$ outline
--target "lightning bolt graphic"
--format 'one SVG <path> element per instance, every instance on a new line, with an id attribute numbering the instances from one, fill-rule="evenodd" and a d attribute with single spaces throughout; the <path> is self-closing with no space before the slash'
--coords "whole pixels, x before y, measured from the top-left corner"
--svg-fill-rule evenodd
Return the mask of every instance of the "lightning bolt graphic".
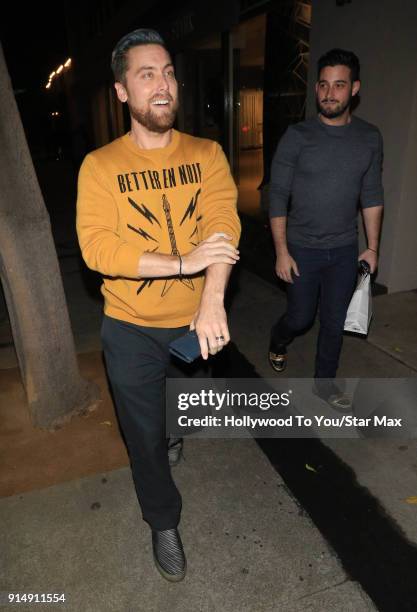
<path id="1" fill-rule="evenodd" d="M 191 200 L 188 206 L 180 223 L 181 226 L 187 217 L 188 216 L 191 220 L 191 218 L 194 213 L 195 209 L 197 205 L 198 199 L 201 192 L 201 189 L 199 189 Z"/>
<path id="2" fill-rule="evenodd" d="M 144 204 L 138 205 L 134 200 L 129 197 L 128 196 L 128 200 L 132 207 L 133 207 L 141 214 L 153 225 L 153 221 L 155 221 L 160 228 L 161 226 L 158 220 L 153 214 Z"/>
<path id="3" fill-rule="evenodd" d="M 143 289 L 148 286 L 149 287 L 151 286 L 154 281 L 154 279 L 146 279 L 140 284 L 137 290 L 137 295 L 139 295 Z"/>
<path id="4" fill-rule="evenodd" d="M 142 236 L 146 241 L 151 240 L 157 242 L 159 242 L 155 239 L 149 234 L 144 230 L 141 228 L 135 228 L 129 224 L 127 224 L 127 226 L 128 228 Z"/>

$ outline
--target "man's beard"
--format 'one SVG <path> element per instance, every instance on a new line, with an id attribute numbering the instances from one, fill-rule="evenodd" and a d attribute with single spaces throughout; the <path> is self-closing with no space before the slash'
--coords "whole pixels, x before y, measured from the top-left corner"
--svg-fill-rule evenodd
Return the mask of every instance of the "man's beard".
<path id="1" fill-rule="evenodd" d="M 159 111 L 156 113 L 151 107 L 143 113 L 140 109 L 129 106 L 130 114 L 136 121 L 152 132 L 160 133 L 164 133 L 171 129 L 175 121 L 178 105 L 178 101 L 174 101 L 170 109 L 165 110 L 164 112 Z"/>
<path id="2" fill-rule="evenodd" d="M 320 113 L 326 118 L 331 119 L 336 118 L 342 115 L 350 106 L 352 98 L 352 96 L 350 93 L 348 100 L 344 103 L 338 103 L 332 107 L 328 107 L 324 105 L 324 101 L 329 99 L 327 98 L 321 101 L 317 98 L 317 102 L 319 109 Z"/>

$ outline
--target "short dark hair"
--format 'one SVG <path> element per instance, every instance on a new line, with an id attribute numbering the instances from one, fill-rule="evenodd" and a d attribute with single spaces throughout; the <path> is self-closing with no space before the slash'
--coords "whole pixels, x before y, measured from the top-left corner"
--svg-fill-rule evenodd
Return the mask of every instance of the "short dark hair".
<path id="1" fill-rule="evenodd" d="M 127 34 L 120 39 L 113 50 L 111 58 L 111 67 L 114 75 L 115 81 L 123 83 L 125 82 L 125 76 L 128 68 L 127 63 L 127 54 L 130 48 L 142 45 L 156 44 L 162 46 L 168 51 L 165 42 L 159 33 L 152 29 L 140 28 L 142 29 L 137 29 Z"/>
<path id="2" fill-rule="evenodd" d="M 353 52 L 337 48 L 335 48 L 330 50 L 321 56 L 318 61 L 318 78 L 320 78 L 320 74 L 322 69 L 328 66 L 344 65 L 350 68 L 352 82 L 355 81 L 360 80 L 360 63 L 358 57 Z"/>

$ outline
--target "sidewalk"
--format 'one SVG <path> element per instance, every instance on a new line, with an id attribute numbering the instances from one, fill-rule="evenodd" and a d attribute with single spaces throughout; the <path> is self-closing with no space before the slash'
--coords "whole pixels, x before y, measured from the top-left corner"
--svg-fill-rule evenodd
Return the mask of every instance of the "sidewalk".
<path id="1" fill-rule="evenodd" d="M 170 610 L 236 612 L 291 611 L 295 610 L 359 612 L 375 608 L 358 583 L 351 581 L 338 560 L 308 516 L 292 497 L 288 489 L 253 440 L 187 440 L 185 460 L 174 471 L 184 499 L 184 509 L 181 527 L 189 563 L 188 576 L 181 585 L 169 585 L 162 580 L 153 565 L 148 527 L 141 520 L 123 446 L 119 437 L 98 347 L 99 305 L 85 290 L 80 275 L 76 273 L 76 259 L 66 258 L 64 276 L 78 349 L 90 352 L 79 355 L 83 373 L 97 382 L 103 390 L 103 401 L 96 413 L 73 420 L 66 428 L 54 433 L 33 431 L 28 420 L 18 372 L 9 357 L 8 368 L 0 371 L 2 416 L 4 425 L 0 440 L 5 448 L 8 468 L 1 484 L 6 497 L 0 500 L 0 514 L 4 532 L 4 546 L 7 571 L 3 581 L 2 591 L 66 593 L 68 610 L 163 612 Z M 247 329 L 266 341 L 265 330 L 281 294 L 255 276 L 241 271 L 231 313 L 232 333 L 240 349 L 261 374 L 270 375 L 266 370 L 263 346 L 252 342 Z M 257 324 L 253 325 L 253 313 L 262 303 L 269 305 Z M 21 604 L 18 609 L 30 609 Z"/>
<path id="2" fill-rule="evenodd" d="M 125 468 L 77 480 L 38 491 L 2 499 L 0 506 L 5 544 L 7 574 L 2 587 L 3 591 L 65 593 L 67 600 L 63 609 L 74 611 L 138 611 L 143 612 L 196 611 L 248 612 L 308 610 L 320 612 L 327 610 L 365 611 L 374 609 L 357 584 L 348 580 L 337 559 L 309 520 L 290 496 L 284 484 L 252 441 L 212 441 L 193 440 L 187 447 L 186 461 L 175 470 L 175 477 L 183 494 L 184 506 L 181 529 L 188 559 L 189 571 L 183 583 L 172 585 L 162 580 L 153 565 L 149 530 L 140 518 L 129 469 Z"/>
<path id="3" fill-rule="evenodd" d="M 18 490 L 0 502 L 0 512 L 6 533 L 7 577 L 3 590 L 45 592 L 66 592 L 68 610 L 184 610 L 248 610 L 349 610 L 356 611 L 374 609 L 359 585 L 348 579 L 340 564 L 308 517 L 292 498 L 283 482 L 252 441 L 188 441 L 185 461 L 174 471 L 185 501 L 182 528 L 190 566 L 188 577 L 182 585 L 165 585 L 153 568 L 148 530 L 141 520 L 130 477 L 125 453 L 118 434 L 109 398 L 106 393 L 98 412 L 83 419 L 76 419 L 64 430 L 51 434 L 37 432 L 38 440 L 30 436 L 20 438 L 21 446 L 14 450 L 17 464 L 20 456 L 29 464 L 31 472 L 25 482 L 15 473 L 13 480 Z M 266 347 L 252 341 L 252 337 L 267 339 L 266 332 L 282 295 L 252 274 L 242 271 L 231 311 L 232 334 L 241 350 L 262 375 L 271 376 L 264 358 Z M 354 368 L 368 362 L 380 376 L 391 358 L 359 339 L 348 337 L 343 366 L 345 375 L 358 375 Z M 68 274 L 65 286 L 72 288 L 70 304 L 73 317 L 78 308 L 90 315 L 89 324 L 97 331 L 86 340 L 83 330 L 89 327 L 85 319 L 77 317 L 76 335 L 78 347 L 91 348 L 98 339 L 99 309 L 87 307 L 87 297 L 76 291 L 76 274 Z M 24 414 L 24 399 L 16 370 L 3 370 L 1 380 L 15 381 L 2 396 L 2 406 L 18 408 L 17 413 Z M 106 384 L 99 354 L 90 352 L 80 356 L 84 374 L 97 381 L 105 392 Z M 294 346 L 294 368 L 300 375 L 310 362 L 314 341 L 307 338 Z M 355 365 L 350 357 L 356 342 L 360 343 L 363 362 Z M 262 316 L 254 325 L 253 314 L 260 303 L 264 304 Z M 397 376 L 406 373 L 402 364 L 395 364 Z M 10 423 L 19 431 L 25 428 L 22 416 L 19 423 Z M 16 442 L 16 432 L 5 431 Z M 57 475 L 56 458 L 61 458 Z M 241 331 L 251 328 L 251 336 Z"/>

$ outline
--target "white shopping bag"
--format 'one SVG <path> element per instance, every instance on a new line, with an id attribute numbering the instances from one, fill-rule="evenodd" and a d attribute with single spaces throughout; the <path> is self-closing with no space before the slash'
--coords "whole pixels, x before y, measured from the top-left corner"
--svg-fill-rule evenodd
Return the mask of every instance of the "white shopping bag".
<path id="1" fill-rule="evenodd" d="M 368 333 L 369 326 L 372 315 L 372 300 L 370 280 L 370 274 L 367 273 L 360 276 L 358 283 L 349 305 L 344 326 L 345 331 L 353 332 L 365 335 Z"/>

